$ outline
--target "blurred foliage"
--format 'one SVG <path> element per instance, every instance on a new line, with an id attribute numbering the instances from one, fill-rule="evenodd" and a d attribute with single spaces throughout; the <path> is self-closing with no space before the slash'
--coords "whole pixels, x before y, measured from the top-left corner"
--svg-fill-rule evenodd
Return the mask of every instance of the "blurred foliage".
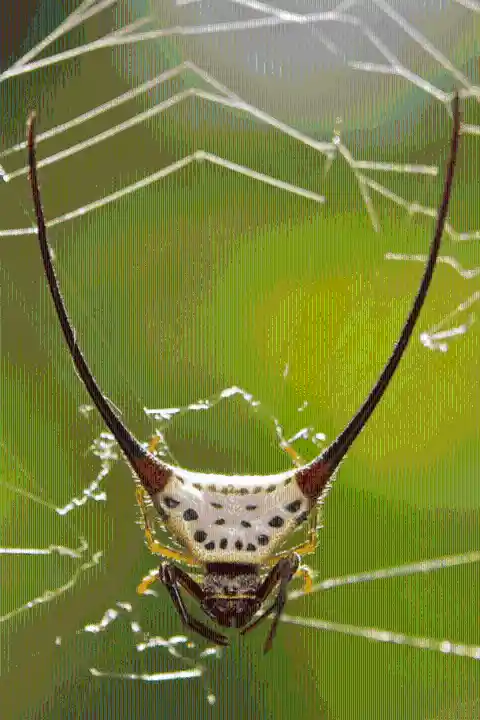
<path id="1" fill-rule="evenodd" d="M 237 384 L 259 399 L 268 412 L 255 414 L 239 400 L 172 422 L 167 440 L 183 467 L 227 473 L 273 473 L 289 466 L 279 448 L 268 413 L 278 418 L 287 437 L 309 425 L 333 439 L 365 397 L 395 343 L 423 270 L 419 263 L 386 262 L 385 252 L 426 254 L 434 222 L 406 212 L 381 196 L 373 196 L 382 231 L 375 234 L 351 169 L 338 157 L 326 175 L 325 159 L 310 148 L 235 111 L 192 98 L 147 122 L 40 171 L 46 214 L 50 219 L 127 185 L 199 148 L 326 196 L 324 206 L 205 162 L 193 164 L 145 189 L 76 220 L 55 227 L 50 234 L 61 285 L 82 348 L 104 392 L 118 405 L 134 432 L 146 439 L 156 426 L 144 417 L 143 407 L 179 407 Z M 105 553 L 96 569 L 85 572 L 71 592 L 2 623 L 1 718 L 156 717 L 301 718 L 442 717 L 477 703 L 479 671 L 475 661 L 282 624 L 273 652 L 265 659 L 261 653 L 264 629 L 234 643 L 219 659 L 205 659 L 205 682 L 218 698 L 211 708 L 201 679 L 158 682 L 93 677 L 91 667 L 114 673 L 162 673 L 191 667 L 161 649 L 137 654 L 132 619 L 154 637 L 184 633 L 161 586 L 156 597 L 136 598 L 135 584 L 156 562 L 145 550 L 128 469 L 116 462 L 105 482 L 107 503 L 89 502 L 61 517 L 53 510 L 80 496 L 101 468 L 88 449 L 103 428 L 95 412 L 84 417 L 77 409 L 88 400 L 68 357 L 45 284 L 35 236 L 1 237 L 1 485 L 2 546 L 33 548 L 55 544 L 74 548 L 83 535 L 90 550 Z M 478 328 L 475 324 L 443 354 L 427 351 L 418 335 L 460 305 L 471 287 L 451 266 L 439 265 L 417 332 L 386 397 L 342 467 L 326 508 L 318 551 L 309 561 L 323 578 L 478 549 Z M 291 602 L 290 614 L 473 644 L 478 643 L 478 570 L 470 566 L 338 589 Z M 42 131 L 127 89 L 104 52 L 84 57 L 64 88 L 49 96 L 52 79 L 46 75 L 35 92 Z M 69 558 L 5 556 L 1 560 L 1 616 L 68 580 L 77 564 Z M 450 218 L 455 228 L 480 227 L 471 161 L 480 140 L 464 137 Z M 140 99 L 38 146 L 41 159 L 133 116 L 145 101 Z M 33 221 L 25 175 L 0 188 L 1 227 L 29 227 Z M 442 171 L 437 178 L 390 174 L 387 186 L 407 200 L 436 206 L 443 181 Z M 443 117 L 433 146 L 412 149 L 408 138 L 394 148 L 396 161 L 443 163 L 450 130 Z M 88 623 L 96 623 L 119 600 L 134 605 L 100 634 L 78 632 Z M 471 268 L 479 258 L 473 242 L 455 246 L 447 237 L 442 250 Z M 23 77 L 3 86 L 17 98 L 15 127 L 22 128 L 29 101 L 21 102 Z M 364 142 L 361 158 L 392 160 L 392 150 Z M 165 98 L 189 85 L 189 78 L 164 85 Z M 20 132 L 5 125 L 4 147 L 11 145 Z M 10 172 L 26 163 L 21 153 L 4 165 Z M 311 458 L 316 448 L 304 442 L 301 452 Z M 199 649 L 182 649 L 182 654 L 198 659 Z"/>

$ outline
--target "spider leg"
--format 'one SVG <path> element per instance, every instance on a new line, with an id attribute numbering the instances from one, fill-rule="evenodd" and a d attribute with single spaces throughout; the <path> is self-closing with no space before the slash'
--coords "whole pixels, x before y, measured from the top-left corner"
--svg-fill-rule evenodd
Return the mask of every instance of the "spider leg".
<path id="1" fill-rule="evenodd" d="M 154 454 L 155 451 L 157 447 L 161 440 L 161 439 L 160 435 L 156 434 L 151 437 L 147 450 L 151 453 Z"/>
<path id="2" fill-rule="evenodd" d="M 149 537 L 145 532 L 149 551 L 153 554 L 158 555 L 166 559 L 175 560 L 184 564 L 190 567 L 199 567 L 199 563 L 191 556 L 182 553 L 181 551 L 172 549 L 162 545 L 157 541 L 151 539 L 151 532 Z"/>
<path id="3" fill-rule="evenodd" d="M 282 444 L 282 448 L 291 458 L 295 466 L 300 467 L 304 466 L 304 462 L 300 455 L 288 444 Z"/>
<path id="4" fill-rule="evenodd" d="M 165 572 L 170 573 L 169 578 L 174 578 L 174 581 L 182 585 L 187 592 L 198 601 L 201 602 L 204 596 L 202 588 L 186 573 L 174 565 L 168 564 L 164 564 L 160 569 L 152 571 L 145 577 L 137 588 L 138 594 L 143 594 L 155 581 L 159 580 L 168 586 L 168 582 L 164 580 Z M 179 558 L 183 561 L 183 556 Z M 165 570 L 168 566 L 168 571 Z"/>
<path id="5" fill-rule="evenodd" d="M 240 631 L 242 635 L 253 629 L 263 620 L 273 612 L 275 615 L 267 640 L 264 647 L 264 653 L 268 652 L 271 648 L 281 614 L 287 600 L 287 589 L 288 585 L 300 568 L 300 559 L 298 555 L 294 553 L 290 553 L 288 557 L 280 559 L 264 580 L 257 593 L 257 598 L 261 603 L 265 600 L 279 582 L 280 584 L 278 595 L 272 605 L 255 620 Z"/>
<path id="6" fill-rule="evenodd" d="M 160 579 L 159 576 L 158 570 L 155 571 L 148 575 L 144 577 L 139 585 L 138 585 L 136 590 L 139 595 L 145 594 L 149 587 L 155 582 Z"/>
<path id="7" fill-rule="evenodd" d="M 301 565 L 297 570 L 294 577 L 300 576 L 303 580 L 303 591 L 307 594 L 311 592 L 313 587 L 313 574 L 310 568 L 305 565 Z"/>
<path id="8" fill-rule="evenodd" d="M 275 614 L 267 639 L 264 646 L 264 654 L 270 651 L 275 637 L 281 615 L 287 601 L 287 586 L 291 579 L 291 575 L 290 577 L 282 577 L 279 592 L 272 608 Z"/>
<path id="9" fill-rule="evenodd" d="M 313 553 L 316 549 L 318 540 L 317 536 L 316 529 L 310 529 L 308 538 L 305 542 L 298 546 L 281 551 L 266 560 L 266 565 L 275 565 L 280 559 L 289 557 L 293 553 L 301 557 L 304 555 Z"/>
<path id="10" fill-rule="evenodd" d="M 205 596 L 203 588 L 184 571 L 180 568 L 172 564 L 166 563 L 162 565 L 162 582 L 167 585 L 172 583 L 181 585 L 197 602 L 202 602 Z"/>
<path id="11" fill-rule="evenodd" d="M 288 555 L 293 552 L 300 556 L 301 556 L 315 552 L 317 546 L 318 538 L 316 528 L 311 528 L 309 531 L 309 536 L 307 540 L 299 546 L 295 547 L 288 551 Z"/>
<path id="12" fill-rule="evenodd" d="M 256 597 L 260 603 L 264 602 L 281 579 L 287 576 L 291 579 L 298 570 L 300 563 L 300 559 L 297 554 L 290 551 L 288 556 L 279 560 L 269 573 L 258 589 Z"/>
<path id="13" fill-rule="evenodd" d="M 179 584 L 193 597 L 198 601 L 202 601 L 204 597 L 204 591 L 194 580 L 175 565 L 165 564 L 161 567 L 160 578 L 169 593 L 175 607 L 182 620 L 184 625 L 205 638 L 219 645 L 228 645 L 228 641 L 226 637 L 216 632 L 207 626 L 195 619 L 188 611 L 179 590 Z"/>
<path id="14" fill-rule="evenodd" d="M 198 566 L 198 562 L 191 556 L 178 550 L 174 550 L 162 545 L 154 538 L 146 510 L 145 499 L 147 494 L 143 486 L 137 484 L 136 489 L 136 499 L 142 513 L 144 526 L 144 532 L 146 541 L 149 551 L 153 554 L 159 555 L 167 559 L 176 560 L 190 566 Z"/>

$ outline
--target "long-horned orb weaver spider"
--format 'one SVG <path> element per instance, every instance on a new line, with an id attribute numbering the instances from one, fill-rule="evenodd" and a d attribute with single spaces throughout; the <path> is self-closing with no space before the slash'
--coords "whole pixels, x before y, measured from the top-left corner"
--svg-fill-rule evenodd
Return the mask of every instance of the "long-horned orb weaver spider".
<path id="1" fill-rule="evenodd" d="M 163 547 L 154 538 L 146 520 L 145 533 L 150 550 L 165 558 L 157 574 L 148 576 L 138 588 L 141 593 L 157 578 L 164 584 L 184 624 L 206 638 L 218 644 L 229 644 L 226 637 L 198 620 L 189 613 L 180 592 L 181 587 L 198 602 L 204 614 L 220 626 L 239 628 L 244 634 L 273 612 L 274 617 L 265 645 L 265 652 L 270 649 L 287 596 L 287 587 L 294 576 L 302 575 L 307 591 L 311 580 L 308 569 L 300 565 L 300 556 L 314 551 L 316 544 L 316 528 L 311 524 L 308 540 L 301 546 L 276 553 L 293 530 L 315 514 L 315 508 L 322 503 L 329 489 L 332 477 L 346 453 L 371 416 L 393 376 L 410 339 L 428 291 L 439 252 L 451 191 L 460 133 L 459 97 L 456 92 L 453 99 L 453 128 L 444 188 L 427 264 L 417 295 L 393 352 L 365 402 L 332 444 L 310 463 L 273 476 L 243 476 L 237 477 L 194 473 L 167 464 L 154 454 L 154 443 L 146 448 L 135 438 L 115 413 L 98 386 L 77 343 L 57 281 L 47 240 L 47 234 L 37 175 L 35 145 L 35 115 L 31 115 L 28 122 L 28 146 L 31 188 L 38 227 L 38 237 L 45 273 L 61 327 L 76 369 L 104 421 L 113 434 L 134 473 L 139 503 L 145 512 L 145 499 L 148 495 L 162 522 L 184 550 Z M 204 579 L 202 585 L 171 560 L 200 569 Z M 278 587 L 276 597 L 265 610 L 264 603 Z"/>

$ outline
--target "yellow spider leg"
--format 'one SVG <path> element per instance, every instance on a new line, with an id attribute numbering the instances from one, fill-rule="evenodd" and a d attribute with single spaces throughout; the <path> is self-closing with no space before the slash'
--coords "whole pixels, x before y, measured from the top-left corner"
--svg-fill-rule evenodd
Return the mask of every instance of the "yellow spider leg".
<path id="1" fill-rule="evenodd" d="M 301 576 L 303 579 L 303 591 L 306 593 L 311 593 L 313 586 L 313 574 L 311 570 L 308 566 L 302 565 L 297 570 L 294 577 Z"/>
<path id="2" fill-rule="evenodd" d="M 148 452 L 153 453 L 154 453 L 161 439 L 160 435 L 153 435 L 150 440 L 148 447 Z"/>
<path id="3" fill-rule="evenodd" d="M 154 573 L 148 575 L 143 578 L 141 583 L 137 587 L 137 593 L 141 595 L 145 593 L 150 586 L 158 579 L 158 572 L 156 569 Z"/>
<path id="4" fill-rule="evenodd" d="M 309 531 L 309 536 L 307 540 L 299 546 L 292 549 L 287 552 L 294 552 L 301 556 L 311 553 L 315 552 L 317 545 L 317 535 L 316 528 L 311 528 Z"/>
<path id="5" fill-rule="evenodd" d="M 317 545 L 317 537 L 316 530 L 313 528 L 309 530 L 309 539 L 297 547 L 290 548 L 283 550 L 269 558 L 265 561 L 268 566 L 275 565 L 279 559 L 290 556 L 293 552 L 294 553 L 302 557 L 304 555 L 315 552 Z"/>
<path id="6" fill-rule="evenodd" d="M 283 444 L 282 447 L 285 452 L 292 458 L 293 462 L 297 467 L 301 467 L 304 463 L 301 457 L 291 446 L 287 444 Z"/>
<path id="7" fill-rule="evenodd" d="M 149 531 L 149 524 L 147 516 L 145 500 L 147 494 L 144 488 L 140 484 L 136 484 L 136 500 L 139 507 L 141 511 L 143 516 L 145 533 L 147 536 L 147 530 Z"/>
<path id="8" fill-rule="evenodd" d="M 144 522 L 144 532 L 148 548 L 151 553 L 159 555 L 167 559 L 171 559 L 179 561 L 191 566 L 199 565 L 198 563 L 194 558 L 179 551 L 168 548 L 162 545 L 156 540 L 154 538 L 146 512 L 145 503 L 146 492 L 141 485 L 136 485 L 136 499 L 142 513 Z"/>
<path id="9" fill-rule="evenodd" d="M 162 545 L 157 541 L 153 539 L 150 532 L 148 536 L 146 531 L 148 549 L 153 554 L 159 555 L 164 558 L 169 559 L 176 560 L 190 566 L 198 566 L 198 562 L 191 556 L 185 554 L 181 551 L 171 549 Z"/>

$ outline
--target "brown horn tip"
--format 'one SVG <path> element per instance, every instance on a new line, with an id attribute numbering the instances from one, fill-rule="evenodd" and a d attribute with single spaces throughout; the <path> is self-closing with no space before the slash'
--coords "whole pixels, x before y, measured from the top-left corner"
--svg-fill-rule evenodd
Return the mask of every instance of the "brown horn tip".
<path id="1" fill-rule="evenodd" d="M 335 468 L 332 463 L 320 459 L 315 460 L 308 466 L 298 471 L 295 477 L 299 488 L 304 496 L 311 500 L 315 500 L 320 496 L 327 485 Z"/>

